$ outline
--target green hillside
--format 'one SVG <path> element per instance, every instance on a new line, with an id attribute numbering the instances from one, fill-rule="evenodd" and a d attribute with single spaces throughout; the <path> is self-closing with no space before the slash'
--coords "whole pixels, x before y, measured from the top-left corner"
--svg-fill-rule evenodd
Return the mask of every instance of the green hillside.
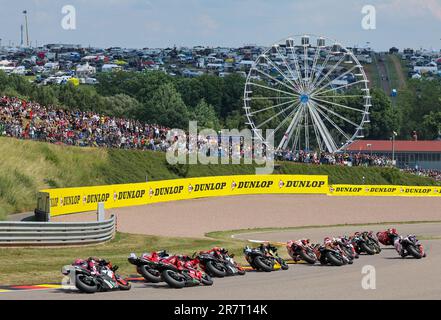
<path id="1" fill-rule="evenodd" d="M 187 177 L 243 174 L 255 174 L 253 165 L 188 165 L 172 166 L 167 164 L 164 153 L 88 148 L 84 148 L 56 145 L 31 141 L 23 141 L 7 138 L 0 138 L 0 218 L 4 219 L 7 214 L 30 211 L 35 208 L 37 191 L 44 188 L 53 187 L 66 187 L 140 182 L 144 182 L 147 176 L 149 180 L 157 180 Z M 395 169 L 381 168 L 374 168 L 323 166 L 316 166 L 291 163 L 282 163 L 276 173 L 293 174 L 322 174 L 329 175 L 330 183 L 346 183 L 361 184 L 364 176 L 366 184 L 433 185 L 434 181 L 430 179 L 404 174 Z"/>

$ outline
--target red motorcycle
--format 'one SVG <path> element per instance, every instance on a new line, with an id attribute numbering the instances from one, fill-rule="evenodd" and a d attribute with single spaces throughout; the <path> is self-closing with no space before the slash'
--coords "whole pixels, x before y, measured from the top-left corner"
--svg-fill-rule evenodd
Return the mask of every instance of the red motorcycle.
<path id="1" fill-rule="evenodd" d="M 131 253 L 128 260 L 131 264 L 135 265 L 138 273 L 143 276 L 146 281 L 153 283 L 158 283 L 163 281 L 160 272 L 155 268 L 158 262 L 159 262 L 170 257 L 168 253 L 164 250 L 156 252 L 148 253 L 144 253 L 141 257 L 137 257 L 134 253 Z"/>
<path id="2" fill-rule="evenodd" d="M 226 249 L 222 248 L 214 247 L 213 249 L 206 251 L 202 251 L 198 254 L 193 254 L 195 264 L 200 266 L 200 268 L 211 276 L 218 277 L 230 276 L 237 275 L 245 275 L 245 271 L 234 259 L 234 254 L 230 255 Z"/>
<path id="3" fill-rule="evenodd" d="M 209 286 L 213 285 L 213 281 L 209 275 L 197 269 L 197 261 L 194 260 L 187 256 L 174 256 L 161 260 L 157 265 L 157 270 L 161 272 L 161 276 L 164 281 L 172 288 L 181 288 L 191 286 L 196 286 L 201 284 Z"/>
<path id="4" fill-rule="evenodd" d="M 315 264 L 318 260 L 316 253 L 315 253 L 313 245 L 311 245 L 309 239 L 302 239 L 304 240 L 292 241 L 288 241 L 286 246 L 288 253 L 295 262 L 301 261 L 301 260 L 305 261 L 310 264 Z"/>
<path id="5" fill-rule="evenodd" d="M 399 236 L 399 235 L 396 229 L 395 228 L 391 228 L 385 231 L 377 232 L 376 236 L 377 236 L 378 241 L 382 244 L 386 246 L 393 246 L 395 241 Z"/>

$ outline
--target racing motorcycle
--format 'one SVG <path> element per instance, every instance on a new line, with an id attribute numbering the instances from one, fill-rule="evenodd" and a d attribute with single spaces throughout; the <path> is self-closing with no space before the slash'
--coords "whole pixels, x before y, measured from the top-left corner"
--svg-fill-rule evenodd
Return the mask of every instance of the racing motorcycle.
<path id="1" fill-rule="evenodd" d="M 132 285 L 115 272 L 118 270 L 118 266 L 114 266 L 109 262 L 102 260 L 97 263 L 95 270 L 90 270 L 89 263 L 87 260 L 77 259 L 72 265 L 71 267 L 63 267 L 61 272 L 65 275 L 70 275 L 73 271 L 75 274 L 75 287 L 80 291 L 86 293 L 105 292 L 115 290 L 130 290 Z"/>
<path id="2" fill-rule="evenodd" d="M 328 244 L 322 244 L 324 245 L 317 244 L 314 249 L 319 262 L 323 265 L 329 264 L 333 266 L 340 266 L 348 264 L 352 264 L 352 260 L 348 258 L 346 254 L 340 249 L 336 246 L 332 246 Z"/>
<path id="3" fill-rule="evenodd" d="M 259 247 L 259 249 L 267 255 L 275 260 L 277 264 L 279 264 L 281 269 L 284 270 L 290 269 L 289 268 L 289 267 L 285 260 L 278 255 L 278 249 L 274 246 L 273 246 L 269 243 L 265 243 L 267 244 L 261 244 Z"/>
<path id="4" fill-rule="evenodd" d="M 405 237 L 400 237 L 395 240 L 395 247 L 398 253 L 404 258 L 409 255 L 410 255 L 417 259 L 420 259 L 427 256 L 422 245 L 416 237 L 415 235 L 409 235 Z"/>
<path id="5" fill-rule="evenodd" d="M 367 232 L 362 232 L 364 233 L 357 232 L 350 238 L 351 242 L 355 249 L 358 254 L 365 253 L 369 255 L 373 255 L 377 253 L 377 251 L 371 239 L 369 239 L 368 234 Z"/>
<path id="6" fill-rule="evenodd" d="M 245 246 L 244 251 L 245 258 L 252 268 L 256 270 L 262 270 L 260 271 L 270 272 L 276 269 L 280 268 L 280 265 L 276 265 L 276 261 L 268 256 L 258 248 L 250 248 L 249 246 Z"/>
<path id="7" fill-rule="evenodd" d="M 197 269 L 197 265 L 194 260 L 187 256 L 173 256 L 158 262 L 157 270 L 161 272 L 162 280 L 166 282 L 170 287 L 175 288 L 180 288 L 193 286 L 204 285 L 211 286 L 213 282 L 212 278 L 204 272 Z"/>
<path id="8" fill-rule="evenodd" d="M 360 258 L 349 238 L 345 236 L 336 239 L 336 243 L 341 250 L 342 251 L 345 253 L 348 258 L 352 260 Z"/>
<path id="9" fill-rule="evenodd" d="M 268 244 L 266 245 L 262 244 L 257 248 L 251 248 L 247 245 L 244 249 L 245 258 L 253 269 L 269 272 L 281 269 L 286 271 L 289 267 L 285 260 L 280 257 L 277 252 L 277 248 Z"/>
<path id="10" fill-rule="evenodd" d="M 302 260 L 310 264 L 315 264 L 318 260 L 313 246 L 309 244 L 309 240 L 305 239 L 304 240 L 292 241 L 288 241 L 286 246 L 287 248 L 288 253 L 294 261 L 298 262 L 298 261 Z"/>
<path id="11" fill-rule="evenodd" d="M 220 277 L 238 275 L 244 275 L 245 271 L 239 264 L 234 261 L 234 254 L 229 255 L 227 250 L 220 248 L 216 247 L 209 251 L 203 251 L 198 254 L 193 255 L 195 264 L 199 265 L 201 269 L 213 277 Z"/>
<path id="12" fill-rule="evenodd" d="M 378 232 L 376 234 L 377 238 L 380 243 L 386 246 L 393 246 L 395 242 L 396 238 L 400 237 L 396 229 L 394 228 L 387 229 L 389 230 Z"/>
<path id="13" fill-rule="evenodd" d="M 144 253 L 141 257 L 137 257 L 135 253 L 131 253 L 128 259 L 129 263 L 135 265 L 138 273 L 143 276 L 146 281 L 153 283 L 158 283 L 162 281 L 161 273 L 156 269 L 156 263 L 163 259 L 169 258 L 171 256 L 164 250 L 156 252 L 148 253 Z"/>
<path id="14" fill-rule="evenodd" d="M 373 231 L 368 231 L 370 232 L 365 232 L 366 236 L 366 237 L 369 241 L 369 242 L 374 249 L 377 254 L 381 253 L 381 248 L 378 239 L 373 235 Z"/>

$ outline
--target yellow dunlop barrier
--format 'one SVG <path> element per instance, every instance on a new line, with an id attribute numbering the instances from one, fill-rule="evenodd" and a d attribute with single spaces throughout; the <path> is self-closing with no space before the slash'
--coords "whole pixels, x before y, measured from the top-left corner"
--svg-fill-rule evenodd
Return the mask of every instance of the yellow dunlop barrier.
<path id="1" fill-rule="evenodd" d="M 206 177 L 146 182 L 148 183 L 129 184 L 88 187 L 43 190 L 40 192 L 49 194 L 51 216 L 55 216 L 96 210 L 98 202 L 103 202 L 106 209 L 113 208 L 142 205 L 153 203 L 206 197 L 253 194 L 328 194 L 328 176 L 298 175 L 240 175 L 235 176 Z"/>
<path id="2" fill-rule="evenodd" d="M 417 186 L 408 186 L 386 185 L 332 185 L 329 187 L 329 191 L 328 195 L 335 196 L 441 196 L 441 187 L 433 187 L 429 186 L 425 187 Z"/>

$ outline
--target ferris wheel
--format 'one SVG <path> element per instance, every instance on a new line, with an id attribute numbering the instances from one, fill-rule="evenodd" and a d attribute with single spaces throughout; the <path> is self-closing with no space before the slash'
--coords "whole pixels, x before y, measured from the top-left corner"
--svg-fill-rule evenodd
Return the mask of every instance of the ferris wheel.
<path id="1" fill-rule="evenodd" d="M 263 51 L 249 69 L 244 91 L 244 107 L 248 123 L 257 138 L 266 143 L 269 139 L 262 136 L 266 129 L 273 129 L 274 146 L 275 150 L 308 151 L 327 151 L 332 153 L 342 150 L 356 139 L 364 137 L 362 128 L 370 122 L 369 111 L 371 100 L 367 77 L 361 64 L 352 52 L 337 42 L 326 38 L 310 35 L 297 35 L 280 41 Z"/>

